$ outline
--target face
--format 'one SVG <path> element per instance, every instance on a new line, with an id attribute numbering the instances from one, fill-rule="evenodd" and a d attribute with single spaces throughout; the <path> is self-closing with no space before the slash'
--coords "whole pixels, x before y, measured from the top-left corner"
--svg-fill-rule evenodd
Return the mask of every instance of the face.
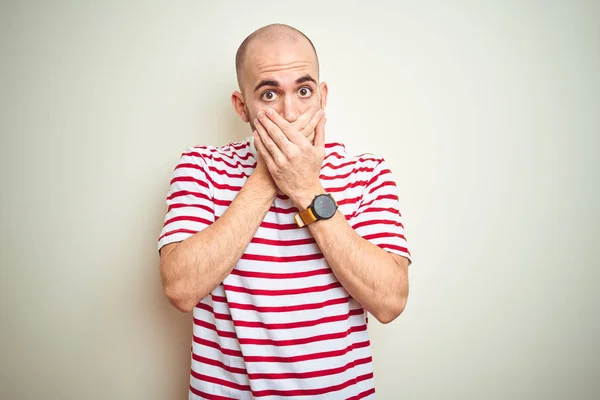
<path id="1" fill-rule="evenodd" d="M 307 41 L 300 39 L 293 43 L 284 43 L 266 44 L 256 40 L 248 46 L 245 63 L 242 75 L 242 92 L 235 92 L 232 96 L 232 102 L 237 114 L 255 130 L 252 122 L 259 112 L 272 108 L 289 122 L 293 123 L 297 118 L 311 107 L 325 109 L 327 94 L 327 83 L 318 84 L 318 70 L 316 57 L 312 48 Z"/>

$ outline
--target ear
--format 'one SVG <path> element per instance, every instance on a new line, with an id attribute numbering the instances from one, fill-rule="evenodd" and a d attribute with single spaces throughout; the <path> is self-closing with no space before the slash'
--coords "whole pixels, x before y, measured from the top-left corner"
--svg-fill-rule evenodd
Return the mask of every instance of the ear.
<path id="1" fill-rule="evenodd" d="M 320 89 L 320 101 L 321 109 L 324 110 L 327 104 L 328 87 L 326 82 L 321 82 L 319 87 Z"/>
<path id="2" fill-rule="evenodd" d="M 249 123 L 249 116 L 247 112 L 247 107 L 246 107 L 244 98 L 241 92 L 235 91 L 232 95 L 231 99 L 234 110 L 238 115 L 245 123 Z"/>

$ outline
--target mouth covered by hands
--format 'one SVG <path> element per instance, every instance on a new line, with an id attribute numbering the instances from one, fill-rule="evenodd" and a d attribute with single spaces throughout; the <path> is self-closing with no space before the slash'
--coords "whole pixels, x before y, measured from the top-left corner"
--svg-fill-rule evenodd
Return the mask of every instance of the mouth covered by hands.
<path id="1" fill-rule="evenodd" d="M 324 128 L 326 120 L 323 110 L 312 108 L 303 113 L 293 124 L 289 122 L 272 109 L 260 112 L 254 122 L 255 130 L 254 135 L 256 148 L 277 187 L 293 201 L 300 210 L 308 207 L 315 195 L 325 193 L 319 179 L 320 171 L 325 153 L 325 137 Z M 314 130 L 314 140 L 312 144 L 309 138 Z"/>

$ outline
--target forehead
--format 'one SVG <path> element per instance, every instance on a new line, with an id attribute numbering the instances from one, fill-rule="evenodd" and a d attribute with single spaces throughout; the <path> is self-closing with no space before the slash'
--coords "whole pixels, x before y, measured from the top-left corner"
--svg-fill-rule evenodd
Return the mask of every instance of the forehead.
<path id="1" fill-rule="evenodd" d="M 267 43 L 257 40 L 249 45 L 246 53 L 244 69 L 245 73 L 245 80 L 252 86 L 264 79 L 274 79 L 282 81 L 287 80 L 294 80 L 307 74 L 317 78 L 318 70 L 316 55 L 311 45 L 305 40 L 300 40 L 293 41 L 288 41 L 276 43 Z"/>

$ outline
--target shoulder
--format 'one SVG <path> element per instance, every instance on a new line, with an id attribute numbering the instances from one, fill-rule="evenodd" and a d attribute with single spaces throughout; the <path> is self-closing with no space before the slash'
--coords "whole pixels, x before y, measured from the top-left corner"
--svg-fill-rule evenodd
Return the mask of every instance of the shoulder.
<path id="1" fill-rule="evenodd" d="M 238 160 L 246 160 L 251 156 L 250 143 L 247 139 L 242 141 L 232 142 L 219 146 L 211 145 L 198 145 L 185 148 L 182 153 L 182 157 L 189 157 L 197 159 L 200 162 L 211 163 L 209 164 Z"/>
<path id="2" fill-rule="evenodd" d="M 346 146 L 342 143 L 338 142 L 330 142 L 325 144 L 325 151 L 324 166 L 337 167 L 350 165 L 354 168 L 367 168 L 372 169 L 381 164 L 385 163 L 384 157 L 379 157 L 372 153 L 351 154 L 346 150 Z"/>

